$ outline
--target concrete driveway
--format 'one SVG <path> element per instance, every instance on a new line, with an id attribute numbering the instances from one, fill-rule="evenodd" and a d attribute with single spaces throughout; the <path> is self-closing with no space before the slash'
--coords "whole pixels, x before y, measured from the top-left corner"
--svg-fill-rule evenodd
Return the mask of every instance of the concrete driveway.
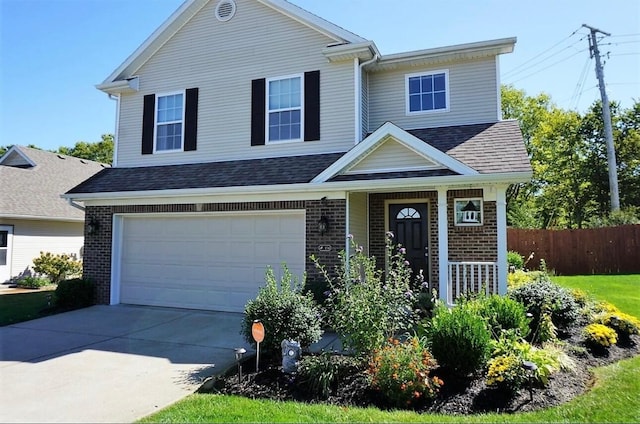
<path id="1" fill-rule="evenodd" d="M 117 305 L 113 306 L 96 306 L 0 328 L 0 422 L 131 422 L 165 407 L 195 391 L 207 377 L 235 363 L 234 347 L 250 348 L 239 333 L 242 314 Z"/>

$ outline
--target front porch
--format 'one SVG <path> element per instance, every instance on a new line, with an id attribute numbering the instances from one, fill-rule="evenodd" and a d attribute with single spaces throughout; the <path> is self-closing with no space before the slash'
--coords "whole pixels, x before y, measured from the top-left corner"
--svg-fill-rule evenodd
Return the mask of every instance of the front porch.
<path id="1" fill-rule="evenodd" d="M 504 185 L 462 189 L 445 187 L 432 190 L 405 192 L 378 192 L 374 193 L 352 192 L 348 194 L 346 203 L 347 231 L 372 256 L 376 257 L 381 268 L 385 266 L 385 234 L 390 231 L 394 234 L 394 241 L 406 248 L 406 257 L 415 272 L 421 270 L 430 288 L 436 288 L 440 299 L 452 305 L 459 295 L 470 292 L 506 294 L 507 265 L 506 260 L 506 206 Z M 475 211 L 464 210 L 473 208 L 469 205 L 475 205 Z"/>

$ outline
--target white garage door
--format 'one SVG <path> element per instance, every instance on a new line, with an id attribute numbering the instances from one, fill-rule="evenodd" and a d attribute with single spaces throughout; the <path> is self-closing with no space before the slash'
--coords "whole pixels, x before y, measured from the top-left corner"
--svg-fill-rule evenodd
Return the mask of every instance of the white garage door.
<path id="1" fill-rule="evenodd" d="M 127 216 L 122 219 L 122 241 L 120 253 L 120 303 L 237 312 L 242 312 L 247 301 L 255 297 L 260 286 L 264 285 L 264 276 L 267 265 L 271 265 L 279 277 L 281 265 L 284 261 L 295 276 L 301 276 L 304 270 L 305 256 L 305 220 L 303 211 L 278 211 L 266 213 L 241 213 L 191 216 L 159 215 L 139 217 Z"/>

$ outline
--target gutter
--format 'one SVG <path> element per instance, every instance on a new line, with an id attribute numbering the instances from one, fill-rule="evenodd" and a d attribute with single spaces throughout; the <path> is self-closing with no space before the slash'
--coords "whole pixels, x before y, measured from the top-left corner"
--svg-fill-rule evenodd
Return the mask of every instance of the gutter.
<path id="1" fill-rule="evenodd" d="M 75 202 L 74 202 L 73 198 L 69 197 L 65 197 L 65 195 L 61 196 L 65 198 L 67 198 L 66 199 L 70 206 L 74 207 L 82 211 L 83 212 L 85 212 L 85 207 Z"/>
<path id="2" fill-rule="evenodd" d="M 442 186 L 452 187 L 473 188 L 478 185 L 495 184 L 508 184 L 529 181 L 532 175 L 531 171 L 525 172 L 515 172 L 500 174 L 489 174 L 459 175 L 436 177 L 420 177 L 389 180 L 375 180 L 343 181 L 316 183 L 303 183 L 283 185 L 207 188 L 156 190 L 121 192 L 83 193 L 64 194 L 63 197 L 71 201 L 76 200 L 129 199 L 186 197 L 195 196 L 238 195 L 249 195 L 299 193 L 336 191 L 349 191 L 376 192 L 397 189 L 411 189 L 434 190 Z"/>

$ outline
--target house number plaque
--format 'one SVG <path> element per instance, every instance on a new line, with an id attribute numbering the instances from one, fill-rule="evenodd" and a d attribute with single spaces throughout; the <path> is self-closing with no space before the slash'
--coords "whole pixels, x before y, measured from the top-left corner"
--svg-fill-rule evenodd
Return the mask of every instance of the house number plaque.
<path id="1" fill-rule="evenodd" d="M 330 245 L 319 245 L 318 247 L 318 251 L 323 252 L 327 252 L 332 250 L 332 246 Z"/>

